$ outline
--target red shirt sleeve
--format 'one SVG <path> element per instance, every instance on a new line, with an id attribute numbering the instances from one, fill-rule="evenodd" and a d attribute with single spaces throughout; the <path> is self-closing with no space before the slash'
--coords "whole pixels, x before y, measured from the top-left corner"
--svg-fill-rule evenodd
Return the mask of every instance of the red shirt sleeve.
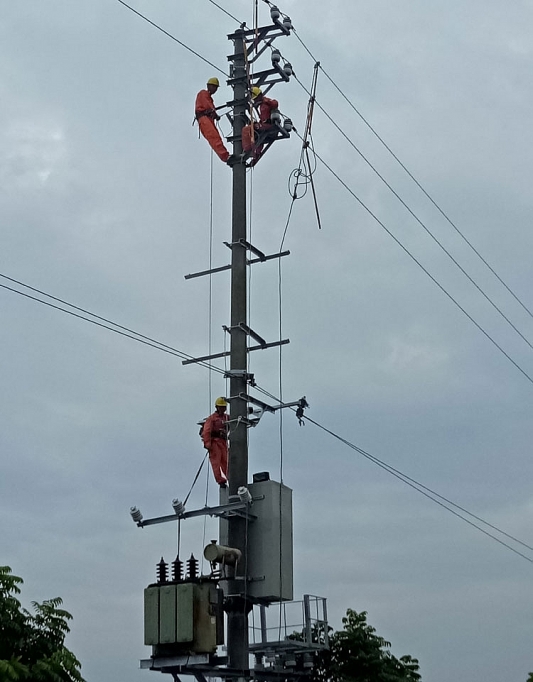
<path id="1" fill-rule="evenodd" d="M 213 424 L 213 414 L 206 419 L 206 420 L 203 426 L 202 433 L 202 438 L 205 448 L 209 449 L 211 446 L 211 435 Z"/>

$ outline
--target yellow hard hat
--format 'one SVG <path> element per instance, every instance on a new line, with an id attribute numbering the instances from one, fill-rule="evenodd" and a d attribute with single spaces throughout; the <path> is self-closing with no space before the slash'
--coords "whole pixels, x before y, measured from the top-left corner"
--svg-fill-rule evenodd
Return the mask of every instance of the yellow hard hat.
<path id="1" fill-rule="evenodd" d="M 262 95 L 262 92 L 260 88 L 256 86 L 255 86 L 251 88 L 252 98 L 254 99 L 258 97 L 260 95 Z"/>
<path id="2" fill-rule="evenodd" d="M 211 77 L 207 82 L 207 84 L 215 85 L 215 86 L 219 87 L 220 85 L 219 79 L 216 77 Z"/>
<path id="3" fill-rule="evenodd" d="M 229 405 L 224 397 L 220 397 L 216 399 L 215 403 L 215 407 L 226 407 Z"/>

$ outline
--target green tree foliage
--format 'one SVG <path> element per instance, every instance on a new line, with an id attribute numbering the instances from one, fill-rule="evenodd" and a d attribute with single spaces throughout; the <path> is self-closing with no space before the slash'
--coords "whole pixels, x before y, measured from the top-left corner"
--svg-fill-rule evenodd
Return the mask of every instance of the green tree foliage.
<path id="1" fill-rule="evenodd" d="M 528 674 L 528 678 L 526 682 L 533 682 L 533 672 L 531 672 Z"/>
<path id="2" fill-rule="evenodd" d="M 64 645 L 65 636 L 69 631 L 68 622 L 72 617 L 68 612 L 60 608 L 62 601 L 59 597 L 42 603 L 32 602 L 33 614 L 23 608 L 17 597 L 20 593 L 21 578 L 13 575 L 10 568 L 6 566 L 0 566 L 0 682 L 84 682 L 80 672 L 81 665 L 74 655 Z"/>
<path id="3" fill-rule="evenodd" d="M 389 652 L 390 643 L 377 635 L 375 629 L 366 622 L 367 612 L 357 613 L 349 608 L 343 620 L 343 629 L 329 635 L 330 648 L 317 655 L 313 682 L 415 682 L 420 680 L 418 660 L 409 656 L 403 656 L 398 659 Z"/>

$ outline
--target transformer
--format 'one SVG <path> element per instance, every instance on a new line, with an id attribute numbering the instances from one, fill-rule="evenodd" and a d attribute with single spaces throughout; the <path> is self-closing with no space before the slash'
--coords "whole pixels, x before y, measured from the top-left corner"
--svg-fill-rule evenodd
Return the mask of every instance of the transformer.
<path id="1" fill-rule="evenodd" d="M 217 646 L 224 643 L 223 605 L 223 592 L 210 580 L 198 580 L 149 585 L 144 592 L 144 643 L 153 647 L 153 657 L 209 653 L 215 653 Z"/>

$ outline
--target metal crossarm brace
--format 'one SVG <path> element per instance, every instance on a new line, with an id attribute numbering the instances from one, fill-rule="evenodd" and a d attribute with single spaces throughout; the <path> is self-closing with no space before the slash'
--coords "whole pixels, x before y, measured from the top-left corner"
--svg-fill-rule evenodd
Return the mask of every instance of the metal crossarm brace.
<path id="1" fill-rule="evenodd" d="M 247 241 L 247 240 L 243 239 L 239 240 L 241 244 L 257 256 L 262 261 L 266 260 L 266 255 L 260 250 Z"/>
<path id="2" fill-rule="evenodd" d="M 266 411 L 273 413 L 278 409 L 271 406 L 265 403 L 260 400 L 249 395 L 245 393 L 240 393 L 239 395 L 230 397 L 229 401 L 237 399 L 252 403 L 256 405 Z"/>
<path id="3" fill-rule="evenodd" d="M 288 403 L 281 403 L 275 406 L 271 406 L 256 398 L 244 393 L 240 393 L 239 395 L 235 397 L 252 403 L 265 410 L 273 413 L 280 409 L 286 408 L 297 407 L 301 405 L 301 400 L 295 401 Z M 233 399 L 230 396 L 229 400 Z"/>
<path id="4" fill-rule="evenodd" d="M 262 347 L 266 346 L 266 340 L 264 339 L 247 325 L 244 323 L 239 324 L 239 328 L 259 343 Z"/>
<path id="5" fill-rule="evenodd" d="M 261 346 L 261 347 L 265 347 L 267 344 L 265 340 L 258 334 L 247 325 L 241 322 L 235 327 L 228 327 L 225 325 L 223 325 L 223 330 L 230 333 L 235 329 L 239 329 L 245 332 L 249 336 L 256 340 Z"/>
<path id="6" fill-rule="evenodd" d="M 195 672 L 194 675 L 194 676 L 197 681 L 198 682 L 207 682 L 207 680 L 203 673 L 199 672 Z"/>
<path id="7" fill-rule="evenodd" d="M 230 250 L 235 246 L 240 246 L 250 251 L 256 255 L 262 261 L 266 260 L 266 255 L 260 250 L 245 239 L 241 238 L 236 242 L 228 243 L 230 242 L 223 242 Z"/>

